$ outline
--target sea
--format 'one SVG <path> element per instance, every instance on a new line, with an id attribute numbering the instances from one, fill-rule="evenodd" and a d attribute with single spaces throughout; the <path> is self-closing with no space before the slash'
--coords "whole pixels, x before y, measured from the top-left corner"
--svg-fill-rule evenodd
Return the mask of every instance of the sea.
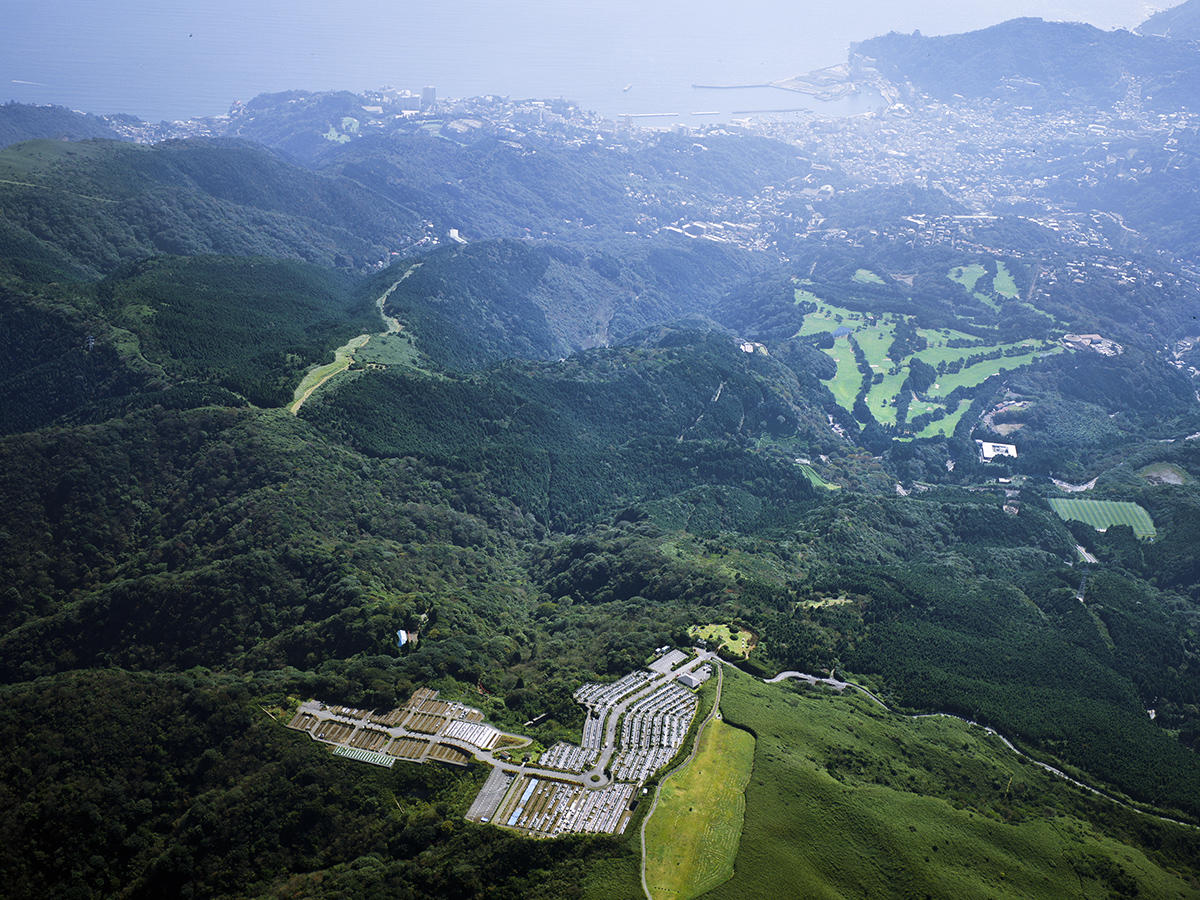
<path id="1" fill-rule="evenodd" d="M 727 120 L 764 110 L 809 109 L 835 115 L 854 115 L 877 106 L 880 98 L 862 94 L 829 102 L 767 86 L 734 91 L 697 90 L 692 85 L 764 85 L 845 61 L 850 44 L 892 30 L 944 33 L 982 27 L 1025 13 L 1077 19 L 1100 15 L 1138 20 L 1130 8 L 1142 0 L 1060 0 L 1052 10 L 1041 0 L 925 0 L 921 4 L 878 0 L 579 0 L 458 0 L 453 4 L 376 0 L 342 0 L 337 4 L 287 0 L 208 0 L 202 4 L 165 0 L 127 0 L 107 5 L 88 0 L 57 0 L 53 3 L 10 3 L 0 35 L 0 100 L 60 104 L 94 113 L 126 112 L 150 121 L 219 114 L 259 93 L 297 89 L 359 91 L 387 86 L 417 91 L 432 85 L 442 97 L 483 95 L 570 99 L 609 118 L 645 116 L 644 124 Z"/>

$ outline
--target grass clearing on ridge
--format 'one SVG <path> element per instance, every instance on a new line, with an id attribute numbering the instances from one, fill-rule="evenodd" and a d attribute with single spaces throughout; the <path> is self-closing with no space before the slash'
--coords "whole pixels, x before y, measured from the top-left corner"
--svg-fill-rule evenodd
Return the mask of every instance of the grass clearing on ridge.
<path id="1" fill-rule="evenodd" d="M 744 820 L 745 790 L 750 779 L 756 741 L 751 734 L 714 718 L 703 731 L 695 758 L 688 765 L 665 779 L 658 804 L 646 827 L 646 879 L 655 900 L 690 900 L 732 878 Z"/>
<path id="2" fill-rule="evenodd" d="M 1134 502 L 1064 498 L 1050 498 L 1049 503 L 1057 515 L 1064 520 L 1075 520 L 1085 523 L 1102 532 L 1115 525 L 1129 525 L 1138 538 L 1155 538 L 1156 529 L 1150 516 L 1144 508 Z"/>
<path id="3" fill-rule="evenodd" d="M 300 408 L 310 395 L 327 380 L 347 369 L 353 361 L 354 351 L 364 346 L 370 339 L 370 334 L 363 334 L 353 338 L 345 344 L 335 350 L 335 357 L 333 362 L 316 367 L 307 372 L 294 392 L 293 401 L 287 408 L 293 415 L 297 414 Z"/>
<path id="4" fill-rule="evenodd" d="M 811 465 L 807 464 L 800 464 L 801 471 L 813 486 L 825 488 L 829 490 L 841 490 L 841 485 L 835 484 L 828 482 L 819 475 Z"/>
<path id="5" fill-rule="evenodd" d="M 692 626 L 688 631 L 689 636 L 702 638 L 711 645 L 715 645 L 727 649 L 730 653 L 746 658 L 757 643 L 757 637 L 751 631 L 720 623 Z"/>

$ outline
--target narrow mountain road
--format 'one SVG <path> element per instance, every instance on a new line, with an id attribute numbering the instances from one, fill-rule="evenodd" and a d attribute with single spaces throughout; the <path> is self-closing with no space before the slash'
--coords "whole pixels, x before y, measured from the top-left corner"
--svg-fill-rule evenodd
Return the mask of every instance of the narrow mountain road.
<path id="1" fill-rule="evenodd" d="M 659 780 L 650 809 L 642 821 L 640 830 L 641 852 L 641 882 L 647 900 L 654 900 L 646 879 L 646 826 L 656 810 L 663 785 L 668 777 L 689 765 L 696 756 L 701 738 L 709 723 L 715 718 L 720 718 L 719 710 L 723 683 L 723 665 L 719 664 L 715 667 L 717 671 L 717 689 L 713 705 L 708 715 L 700 725 L 688 756 Z M 723 663 L 719 658 L 713 657 L 714 662 Z"/>

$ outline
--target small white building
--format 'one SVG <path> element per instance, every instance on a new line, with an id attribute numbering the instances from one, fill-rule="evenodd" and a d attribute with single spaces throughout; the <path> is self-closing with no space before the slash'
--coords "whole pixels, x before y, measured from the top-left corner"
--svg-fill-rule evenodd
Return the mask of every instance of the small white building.
<path id="1" fill-rule="evenodd" d="M 981 462 L 990 462 L 1000 457 L 1017 458 L 1017 447 L 1013 444 L 989 442 L 978 440 L 976 442 L 979 447 L 979 457 Z"/>
<path id="2" fill-rule="evenodd" d="M 689 688 L 697 688 L 711 677 L 712 671 L 710 666 L 706 665 L 696 671 L 680 674 L 677 679 L 679 683 Z"/>

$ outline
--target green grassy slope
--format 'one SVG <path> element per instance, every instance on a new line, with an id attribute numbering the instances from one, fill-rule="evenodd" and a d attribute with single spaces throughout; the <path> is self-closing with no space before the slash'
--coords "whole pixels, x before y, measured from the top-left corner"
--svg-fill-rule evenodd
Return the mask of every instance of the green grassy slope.
<path id="1" fill-rule="evenodd" d="M 708 895 L 714 898 L 946 896 L 1032 898 L 1092 897 L 1098 892 L 1140 892 L 1148 896 L 1192 896 L 1197 889 L 1196 834 L 1171 825 L 1138 822 L 1118 811 L 1096 809 L 1095 801 L 1028 764 L 977 729 L 949 719 L 908 720 L 889 715 L 861 697 L 831 695 L 785 685 L 762 685 L 745 676 L 728 677 L 721 705 L 727 721 L 755 732 L 754 770 L 746 796 L 746 819 L 732 879 Z"/>
<path id="2" fill-rule="evenodd" d="M 754 753 L 754 739 L 749 733 L 730 726 L 718 719 L 710 722 L 700 740 L 696 756 L 684 769 L 671 775 L 663 784 L 658 804 L 646 827 L 646 879 L 655 900 L 684 900 L 701 895 L 730 878 L 742 831 L 745 789 L 750 777 Z"/>

